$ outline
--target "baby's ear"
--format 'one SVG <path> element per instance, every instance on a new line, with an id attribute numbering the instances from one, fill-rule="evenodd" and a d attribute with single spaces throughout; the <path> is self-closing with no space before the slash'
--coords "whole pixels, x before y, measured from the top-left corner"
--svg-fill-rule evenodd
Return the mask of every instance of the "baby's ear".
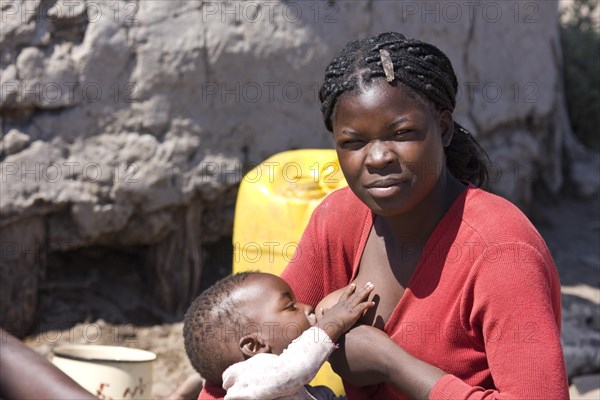
<path id="1" fill-rule="evenodd" d="M 264 342 L 257 333 L 253 333 L 242 337 L 239 342 L 239 347 L 245 358 L 249 358 L 257 354 L 262 353 L 271 353 L 270 345 Z"/>

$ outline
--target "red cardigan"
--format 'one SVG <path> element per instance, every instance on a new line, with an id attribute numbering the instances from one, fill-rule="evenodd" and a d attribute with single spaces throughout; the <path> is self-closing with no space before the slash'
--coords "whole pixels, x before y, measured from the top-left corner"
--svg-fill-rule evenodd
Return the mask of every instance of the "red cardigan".
<path id="1" fill-rule="evenodd" d="M 431 234 L 405 292 L 383 330 L 401 347 L 414 356 L 447 372 L 433 388 L 430 399 L 568 399 L 568 387 L 560 339 L 560 286 L 555 266 L 544 241 L 528 219 L 510 202 L 470 185 L 459 196 Z M 292 260 L 282 275 L 294 291 L 298 301 L 315 306 L 325 295 L 351 282 L 357 274 L 358 265 L 373 222 L 373 214 L 347 187 L 329 195 L 314 212 Z M 401 392 L 387 384 L 358 388 L 344 382 L 348 399 L 406 399 Z M 221 398 L 225 393 L 207 385 L 199 399 Z"/>

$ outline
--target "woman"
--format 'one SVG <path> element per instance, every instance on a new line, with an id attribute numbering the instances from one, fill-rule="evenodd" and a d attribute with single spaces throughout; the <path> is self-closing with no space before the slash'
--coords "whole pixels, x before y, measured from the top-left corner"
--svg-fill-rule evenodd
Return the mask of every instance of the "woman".
<path id="1" fill-rule="evenodd" d="M 386 33 L 350 43 L 328 67 L 320 95 L 325 126 L 332 131 L 338 158 L 349 187 L 332 194 L 317 208 L 304 234 L 295 257 L 283 274 L 301 302 L 313 305 L 325 295 L 354 281 L 359 285 L 370 280 L 375 286 L 372 297 L 378 304 L 345 339 L 345 346 L 333 355 L 333 367 L 344 378 L 348 399 L 369 398 L 393 399 L 406 398 L 568 398 L 568 389 L 560 339 L 560 287 L 556 269 L 545 243 L 526 217 L 513 204 L 475 187 L 486 179 L 486 157 L 471 135 L 451 118 L 458 84 L 449 59 L 434 46 L 393 33 Z"/>
<path id="2" fill-rule="evenodd" d="M 556 269 L 545 243 L 528 219 L 512 203 L 477 188 L 487 178 L 486 155 L 468 132 L 453 120 L 457 81 L 449 59 L 434 46 L 390 32 L 349 43 L 328 67 L 320 94 L 325 125 L 332 132 L 339 162 L 349 187 L 330 194 L 314 212 L 290 264 L 282 275 L 301 302 L 315 306 L 323 297 L 355 281 L 358 286 L 370 280 L 375 286 L 370 298 L 377 303 L 347 335 L 331 359 L 334 369 L 343 377 L 348 399 L 385 399 L 424 398 L 439 399 L 536 398 L 550 399 L 569 398 L 560 338 L 560 287 Z"/>

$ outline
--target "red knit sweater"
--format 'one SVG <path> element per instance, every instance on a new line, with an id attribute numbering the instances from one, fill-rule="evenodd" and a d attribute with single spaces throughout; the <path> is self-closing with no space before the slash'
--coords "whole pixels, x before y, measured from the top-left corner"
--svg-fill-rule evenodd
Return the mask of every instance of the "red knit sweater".
<path id="1" fill-rule="evenodd" d="M 441 369 L 448 373 L 432 388 L 430 399 L 568 399 L 568 388 L 560 338 L 560 286 L 555 266 L 545 243 L 528 219 L 512 203 L 470 185 L 458 198 L 435 228 L 424 248 L 420 260 L 403 295 L 383 330 L 402 348 L 417 358 Z M 299 244 L 293 259 L 282 275 L 294 291 L 298 301 L 315 306 L 325 295 L 351 282 L 357 274 L 358 265 L 373 222 L 373 214 L 347 187 L 329 195 L 314 212 Z M 360 388 L 344 383 L 348 399 L 405 399 L 404 395 L 392 386 L 384 384 Z M 208 385 L 201 395 L 200 399 L 212 399 L 224 395 Z"/>

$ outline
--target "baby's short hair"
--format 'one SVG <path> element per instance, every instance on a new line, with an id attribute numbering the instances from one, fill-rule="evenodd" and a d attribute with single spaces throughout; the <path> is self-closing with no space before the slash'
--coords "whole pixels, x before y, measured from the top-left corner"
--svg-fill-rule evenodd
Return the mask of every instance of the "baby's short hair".
<path id="1" fill-rule="evenodd" d="M 185 314 L 183 330 L 185 350 L 192 365 L 201 376 L 213 384 L 221 384 L 223 371 L 230 366 L 230 361 L 225 358 L 227 345 L 235 340 L 236 346 L 239 338 L 237 333 L 248 320 L 244 314 L 239 299 L 235 299 L 232 295 L 249 277 L 260 274 L 256 272 L 242 272 L 237 274 L 228 276 L 220 280 L 200 294 L 192 303 Z"/>

